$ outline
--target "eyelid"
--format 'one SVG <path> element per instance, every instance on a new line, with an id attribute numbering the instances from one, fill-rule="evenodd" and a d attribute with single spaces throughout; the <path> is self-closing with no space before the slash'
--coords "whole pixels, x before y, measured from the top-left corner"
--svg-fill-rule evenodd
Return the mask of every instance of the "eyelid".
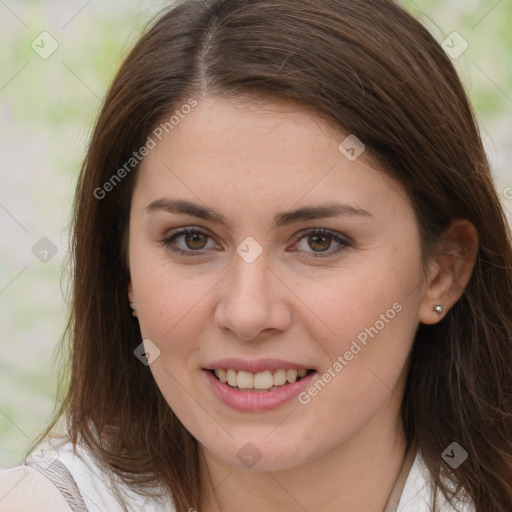
<path id="1" fill-rule="evenodd" d="M 190 225 L 172 229 L 166 232 L 165 238 L 168 239 L 175 235 L 190 233 L 199 233 L 208 236 L 213 237 L 206 228 L 200 227 L 201 226 Z"/>
<path id="2" fill-rule="evenodd" d="M 351 238 L 346 235 L 330 229 L 324 228 L 317 228 L 313 227 L 311 228 L 306 228 L 300 231 L 294 235 L 294 239 L 300 239 L 307 235 L 323 234 L 331 237 L 341 243 L 344 243 L 348 245 L 352 245 L 354 243 Z"/>

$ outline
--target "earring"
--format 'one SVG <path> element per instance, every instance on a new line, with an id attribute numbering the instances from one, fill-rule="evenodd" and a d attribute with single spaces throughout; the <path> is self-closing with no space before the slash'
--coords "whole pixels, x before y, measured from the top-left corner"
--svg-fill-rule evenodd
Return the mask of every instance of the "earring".
<path id="1" fill-rule="evenodd" d="M 433 306 L 433 310 L 440 315 L 442 314 L 444 310 L 442 306 L 437 304 Z"/>
<path id="2" fill-rule="evenodd" d="M 135 302 L 132 302 L 131 304 L 130 302 L 130 306 L 132 310 L 132 315 L 135 317 L 137 317 L 136 307 L 136 303 Z"/>

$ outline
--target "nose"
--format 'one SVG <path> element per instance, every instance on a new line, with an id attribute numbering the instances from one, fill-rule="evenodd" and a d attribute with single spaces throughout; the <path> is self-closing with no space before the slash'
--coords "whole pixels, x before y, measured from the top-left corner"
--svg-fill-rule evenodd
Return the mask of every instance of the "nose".
<path id="1" fill-rule="evenodd" d="M 252 340 L 257 339 L 284 331 L 289 327 L 292 316 L 285 296 L 287 289 L 269 266 L 264 252 L 256 261 L 249 263 L 237 256 L 233 268 L 222 281 L 219 291 L 219 297 L 214 318 L 215 323 L 220 329 L 231 332 L 233 336 L 243 340 Z"/>

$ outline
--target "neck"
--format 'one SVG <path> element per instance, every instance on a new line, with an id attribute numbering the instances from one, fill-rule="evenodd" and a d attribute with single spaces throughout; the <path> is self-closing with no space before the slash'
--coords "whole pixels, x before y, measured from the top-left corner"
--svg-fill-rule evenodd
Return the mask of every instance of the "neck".
<path id="1" fill-rule="evenodd" d="M 211 482 L 206 488 L 205 496 L 210 497 L 201 509 L 202 512 L 221 512 L 243 509 L 247 512 L 267 511 L 294 512 L 301 510 L 314 510 L 318 512 L 352 512 L 356 511 L 383 512 L 403 463 L 406 451 L 406 442 L 400 418 L 399 401 L 392 395 L 389 403 L 374 415 L 368 423 L 353 436 L 324 453 L 314 457 L 300 465 L 282 470 L 267 472 L 234 468 L 201 447 L 202 461 L 201 473 L 205 482 Z"/>

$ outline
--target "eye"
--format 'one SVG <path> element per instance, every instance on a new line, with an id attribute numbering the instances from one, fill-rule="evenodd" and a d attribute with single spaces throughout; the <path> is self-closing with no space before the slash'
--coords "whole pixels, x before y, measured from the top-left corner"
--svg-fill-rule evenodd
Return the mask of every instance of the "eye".
<path id="1" fill-rule="evenodd" d="M 300 251 L 312 253 L 314 258 L 325 257 L 331 256 L 352 245 L 350 241 L 343 237 L 337 234 L 321 228 L 314 228 L 305 233 L 304 232 L 296 236 L 297 243 L 290 250 L 290 252 Z M 172 233 L 161 241 L 165 247 L 175 253 L 186 256 L 198 256 L 203 254 L 209 249 L 220 248 L 213 241 L 211 246 L 207 246 L 211 237 L 207 232 L 195 227 L 186 227 Z M 334 250 L 329 250 L 334 244 L 338 244 Z M 313 249 L 309 252 L 308 248 Z"/>
<path id="2" fill-rule="evenodd" d="M 205 232 L 197 228 L 191 227 L 187 227 L 175 232 L 161 241 L 164 246 L 173 252 L 185 255 L 197 256 L 204 253 L 201 249 L 211 249 L 212 247 L 207 247 L 208 241 L 211 237 Z M 181 239 L 182 241 L 181 248 L 177 242 Z M 216 244 L 213 244 L 213 248 L 218 247 Z"/>
<path id="3" fill-rule="evenodd" d="M 346 248 L 351 246 L 351 243 L 346 239 L 337 234 L 324 229 L 315 228 L 298 236 L 298 242 L 294 247 L 298 247 L 301 251 L 313 253 L 313 257 L 327 257 L 335 254 Z M 334 244 L 338 244 L 335 250 L 329 250 Z M 313 249 L 313 251 L 308 251 L 308 248 Z M 298 250 L 295 248 L 292 251 Z"/>

